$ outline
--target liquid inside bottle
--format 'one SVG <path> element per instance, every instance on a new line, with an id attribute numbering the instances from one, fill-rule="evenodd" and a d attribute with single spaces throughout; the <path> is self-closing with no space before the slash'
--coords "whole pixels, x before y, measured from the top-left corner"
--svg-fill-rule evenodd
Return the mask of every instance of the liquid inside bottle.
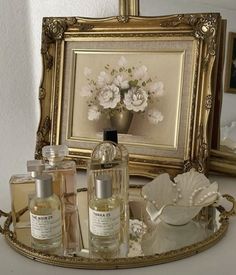
<path id="1" fill-rule="evenodd" d="M 12 214 L 12 218 L 14 230 L 16 234 L 20 234 L 21 231 L 25 229 L 29 229 L 30 227 L 29 203 L 32 198 L 35 194 L 35 177 L 42 174 L 42 172 L 44 169 L 44 165 L 43 161 L 39 160 L 31 160 L 27 162 L 27 169 L 30 174 L 25 174 L 13 175 L 10 180 L 11 204 Z"/>
<path id="2" fill-rule="evenodd" d="M 111 177 L 107 175 L 101 175 L 96 178 L 95 194 L 95 198 L 89 202 L 89 221 L 90 241 L 90 245 L 89 249 L 91 257 L 108 258 L 113 258 L 119 255 L 120 244 L 121 216 L 120 201 L 116 197 L 112 196 L 112 188 Z"/>
<path id="3" fill-rule="evenodd" d="M 80 228 L 79 229 L 78 213 L 76 197 L 76 166 L 74 161 L 64 160 L 64 157 L 68 154 L 68 150 L 67 146 L 61 145 L 57 145 L 53 146 L 45 146 L 43 149 L 43 156 L 47 159 L 46 164 L 46 168 L 45 172 L 50 174 L 53 178 L 53 189 L 55 194 L 57 194 L 61 201 L 62 205 L 63 229 L 63 238 L 64 256 L 74 256 L 80 251 L 81 247 Z"/>
<path id="4" fill-rule="evenodd" d="M 52 177 L 48 175 L 44 175 L 36 178 L 36 196 L 31 200 L 30 205 L 31 236 L 32 240 L 32 246 L 37 249 L 45 251 L 49 251 L 60 248 L 62 241 L 62 229 L 61 208 L 61 204 L 59 198 L 53 193 L 52 184 Z"/>

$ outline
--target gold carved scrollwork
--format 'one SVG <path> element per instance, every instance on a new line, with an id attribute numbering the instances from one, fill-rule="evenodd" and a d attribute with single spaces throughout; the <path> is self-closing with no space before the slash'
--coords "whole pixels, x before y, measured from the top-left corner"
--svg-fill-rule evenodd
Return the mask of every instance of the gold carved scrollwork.
<path id="1" fill-rule="evenodd" d="M 180 25 L 183 24 L 191 26 L 193 28 L 194 36 L 199 39 L 205 40 L 207 45 L 207 53 L 203 61 L 203 65 L 205 69 L 206 68 L 208 64 L 210 55 L 215 55 L 216 53 L 216 29 L 217 23 L 219 16 L 218 14 L 191 14 L 186 15 L 182 14 L 183 15 L 177 15 L 176 18 L 167 20 L 162 23 L 161 24 L 162 27 L 175 27 Z"/>
<path id="2" fill-rule="evenodd" d="M 129 16 L 127 15 L 119 15 L 121 16 L 117 16 L 117 21 L 123 23 L 127 23 L 129 20 Z"/>
<path id="3" fill-rule="evenodd" d="M 212 103 L 213 99 L 212 95 L 207 95 L 206 98 L 205 103 L 205 107 L 208 111 L 209 110 L 212 108 Z"/>
<path id="4" fill-rule="evenodd" d="M 199 134 L 197 138 L 199 144 L 198 147 L 198 158 L 197 168 L 198 172 L 204 173 L 205 172 L 206 162 L 208 155 L 208 143 L 205 141 L 204 136 L 203 128 L 203 124 L 201 124 L 199 128 Z"/>
<path id="5" fill-rule="evenodd" d="M 53 65 L 53 59 L 52 55 L 49 54 L 49 50 L 50 44 L 55 43 L 55 41 L 64 39 L 64 34 L 67 29 L 72 26 L 76 26 L 77 30 L 80 31 L 87 31 L 93 28 L 93 25 L 89 24 L 81 23 L 77 23 L 77 19 L 74 17 L 70 17 L 72 18 L 45 18 L 43 22 L 42 33 L 42 47 L 41 52 L 44 56 L 45 54 L 46 62 L 46 69 L 51 69 Z"/>
<path id="6" fill-rule="evenodd" d="M 193 167 L 192 162 L 189 160 L 185 160 L 184 163 L 184 170 L 183 168 L 184 172 L 186 172 L 190 171 Z"/>
<path id="7" fill-rule="evenodd" d="M 39 87 L 39 100 L 41 100 L 45 98 L 46 94 L 46 90 L 45 89 L 41 87 L 40 89 Z"/>
<path id="8" fill-rule="evenodd" d="M 77 25 L 76 26 L 79 31 L 82 32 L 88 31 L 94 28 L 94 25 L 90 24 L 81 23 L 77 23 Z"/>
<path id="9" fill-rule="evenodd" d="M 36 145 L 35 156 L 36 159 L 41 159 L 42 157 L 42 153 L 41 151 L 43 146 L 49 145 L 49 135 L 51 124 L 49 116 L 46 116 L 46 117 L 41 128 L 38 130 L 37 135 Z"/>
<path id="10" fill-rule="evenodd" d="M 49 52 L 50 44 L 55 42 L 56 40 L 60 40 L 64 38 L 64 33 L 67 29 L 69 25 L 70 26 L 76 23 L 77 22 L 76 18 L 45 18 L 43 22 L 42 31 L 42 43 L 41 54 L 45 56 L 46 64 L 46 69 L 50 70 L 52 68 L 53 64 L 53 57 Z"/>

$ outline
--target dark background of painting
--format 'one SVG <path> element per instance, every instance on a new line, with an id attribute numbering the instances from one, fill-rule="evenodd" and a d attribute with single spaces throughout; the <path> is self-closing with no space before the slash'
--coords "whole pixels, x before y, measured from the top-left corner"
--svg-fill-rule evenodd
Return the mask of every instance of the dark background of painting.
<path id="1" fill-rule="evenodd" d="M 233 62 L 236 58 L 236 38 L 234 38 L 233 41 L 233 47 L 232 58 L 231 69 L 230 84 L 230 88 L 235 88 L 236 90 L 236 65 L 233 64 Z"/>

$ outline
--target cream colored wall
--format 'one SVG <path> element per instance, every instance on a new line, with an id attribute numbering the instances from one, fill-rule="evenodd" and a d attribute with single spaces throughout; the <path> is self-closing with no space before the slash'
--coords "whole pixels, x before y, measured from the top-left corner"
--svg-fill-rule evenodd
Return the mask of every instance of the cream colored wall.
<path id="1" fill-rule="evenodd" d="M 27 160 L 33 158 L 35 145 L 35 135 L 39 119 L 38 91 L 41 75 L 41 59 L 40 55 L 41 35 L 41 25 L 42 17 L 47 16 L 68 16 L 103 17 L 110 16 L 118 14 L 118 0 L 42 0 L 38 1 L 32 0 L 0 0 L 0 115 L 0 184 L 4 186 L 0 193 L 0 201 L 3 196 L 9 196 L 8 187 L 8 181 L 10 176 L 14 173 L 20 173 L 25 172 L 25 165 Z M 187 12 L 220 11 L 224 17 L 229 19 L 228 29 L 236 32 L 235 15 L 235 8 L 236 4 L 235 0 L 227 1 L 214 0 L 210 1 L 184 1 L 180 0 L 176 1 L 166 0 L 141 0 L 141 15 L 155 15 Z M 224 98 L 223 107 L 222 124 L 236 118 L 235 106 L 236 102 L 236 95 L 226 95 Z"/>
<path id="2" fill-rule="evenodd" d="M 0 197 L 0 203 L 3 197 L 9 197 L 8 183 L 10 176 L 14 173 L 24 173 L 26 170 L 26 160 L 34 158 L 35 136 L 39 119 L 38 88 L 40 83 L 41 73 L 41 58 L 40 54 L 41 40 L 41 27 L 42 17 L 51 16 L 69 16 L 102 17 L 118 15 L 118 1 L 114 0 L 44 0 L 37 1 L 32 0 L 0 0 L 0 155 L 0 184 L 1 188 Z"/>

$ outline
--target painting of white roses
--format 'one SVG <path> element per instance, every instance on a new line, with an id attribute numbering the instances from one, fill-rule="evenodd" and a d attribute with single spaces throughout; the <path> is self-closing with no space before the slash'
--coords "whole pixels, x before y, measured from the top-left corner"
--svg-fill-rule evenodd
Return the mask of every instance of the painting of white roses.
<path id="1" fill-rule="evenodd" d="M 105 41 L 68 41 L 66 45 L 63 87 L 64 94 L 62 99 L 60 131 L 59 139 L 66 143 L 71 148 L 77 148 L 81 151 L 87 152 L 103 139 L 103 129 L 108 128 L 116 128 L 118 132 L 118 140 L 126 146 L 132 155 L 142 155 L 164 157 L 170 157 L 174 159 L 183 159 L 191 128 L 187 127 L 190 122 L 189 110 L 191 110 L 195 64 L 194 54 L 196 50 L 196 46 L 191 39 L 176 41 L 167 38 L 160 40 L 139 40 L 135 41 L 124 39 L 124 41 L 112 41 Z"/>
<path id="2" fill-rule="evenodd" d="M 82 96 L 87 97 L 88 113 L 88 119 L 91 121 L 100 119 L 103 114 L 109 118 L 115 117 L 115 116 L 127 111 L 127 112 L 139 114 L 144 113 L 148 109 L 147 114 L 149 123 L 155 124 L 163 120 L 163 116 L 159 110 L 151 107 L 148 105 L 154 105 L 154 100 L 162 96 L 164 91 L 164 87 L 163 82 L 159 81 L 155 75 L 156 80 L 154 82 L 148 73 L 148 68 L 140 62 L 140 64 L 136 67 L 131 64 L 128 64 L 128 61 L 122 54 L 113 68 L 107 63 L 98 74 L 92 78 L 92 72 L 91 68 L 85 67 L 83 72 L 88 84 L 82 87 L 81 92 Z M 128 132 L 129 128 L 128 126 L 127 129 L 119 132 Z"/>
<path id="3" fill-rule="evenodd" d="M 118 129 L 119 141 L 126 144 L 145 145 L 174 150 L 177 148 L 179 128 L 180 126 L 179 120 L 181 101 L 182 82 L 183 74 L 183 65 L 185 53 L 181 50 L 173 51 L 152 51 L 148 52 L 138 51 L 109 51 L 95 50 L 87 51 L 73 50 L 74 65 L 73 92 L 73 106 L 72 121 L 81 121 L 71 127 L 71 135 L 74 140 L 89 137 L 90 141 L 102 139 L 102 133 L 104 128 L 112 127 Z"/>

